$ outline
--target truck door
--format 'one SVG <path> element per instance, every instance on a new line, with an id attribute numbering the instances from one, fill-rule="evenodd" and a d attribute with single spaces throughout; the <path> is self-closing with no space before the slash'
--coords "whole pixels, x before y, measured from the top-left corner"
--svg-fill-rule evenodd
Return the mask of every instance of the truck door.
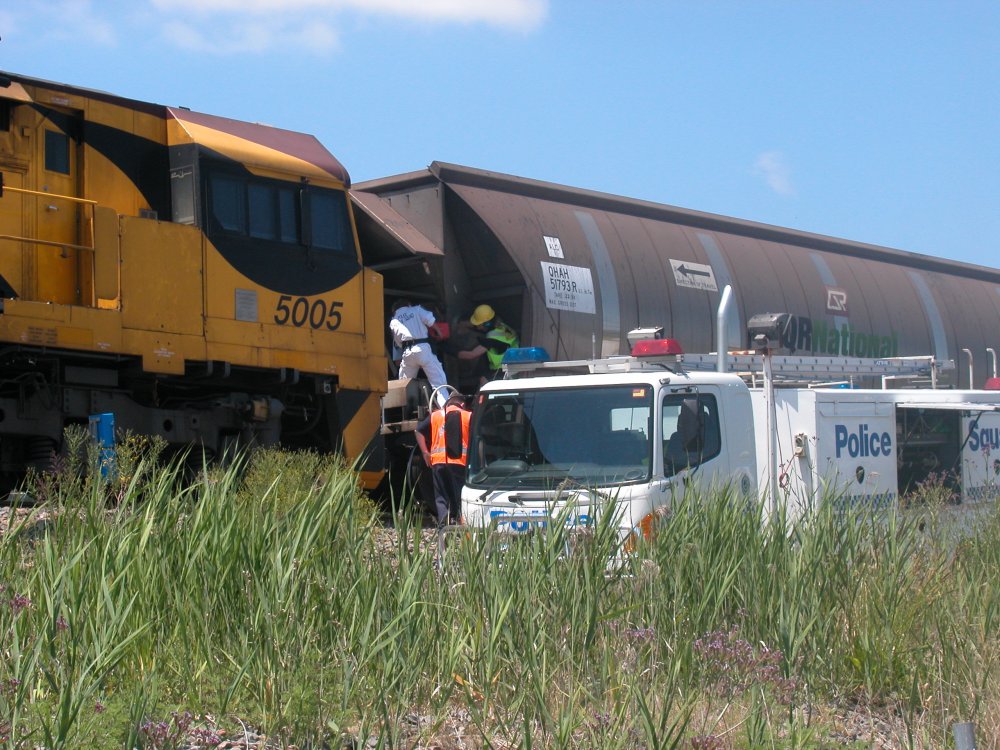
<path id="1" fill-rule="evenodd" d="M 34 204 L 35 236 L 46 243 L 65 243 L 72 246 L 81 245 L 81 205 L 73 199 L 81 197 L 82 118 L 75 112 L 53 108 L 44 110 L 45 116 L 37 117 L 33 129 L 35 176 L 34 190 L 50 193 L 52 197 L 34 196 L 29 201 Z M 29 250 L 29 266 L 33 265 L 35 300 L 65 304 L 78 304 L 80 295 L 78 288 L 78 251 L 72 247 L 39 243 Z"/>
<path id="2" fill-rule="evenodd" d="M 719 399 L 712 389 L 703 389 L 696 392 L 667 392 L 661 397 L 660 410 L 663 461 L 662 466 L 663 476 L 671 483 L 671 494 L 674 499 L 680 499 L 688 479 L 697 480 L 700 485 L 706 486 L 716 479 L 721 480 L 725 462 L 719 460 L 722 445 L 719 415 Z"/>

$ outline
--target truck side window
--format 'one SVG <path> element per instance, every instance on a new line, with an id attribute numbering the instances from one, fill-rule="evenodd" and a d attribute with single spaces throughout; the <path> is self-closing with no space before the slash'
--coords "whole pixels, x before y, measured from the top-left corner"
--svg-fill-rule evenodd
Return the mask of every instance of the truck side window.
<path id="1" fill-rule="evenodd" d="M 721 449 L 721 437 L 716 399 L 713 395 L 697 394 L 672 394 L 663 398 L 662 415 L 664 470 L 665 476 L 671 476 L 683 469 L 697 466 L 718 455 Z"/>

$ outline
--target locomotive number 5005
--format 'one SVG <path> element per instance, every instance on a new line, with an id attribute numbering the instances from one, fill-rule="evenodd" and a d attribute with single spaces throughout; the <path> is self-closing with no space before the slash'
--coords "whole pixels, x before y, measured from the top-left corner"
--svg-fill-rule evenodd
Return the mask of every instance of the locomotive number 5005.
<path id="1" fill-rule="evenodd" d="M 281 295 L 278 301 L 274 318 L 275 323 L 279 325 L 291 324 L 296 327 L 308 326 L 314 329 L 326 328 L 331 331 L 337 330 L 342 323 L 341 309 L 344 303 L 337 301 L 328 302 L 322 299 L 310 300 L 304 297 L 293 297 L 289 295 Z"/>

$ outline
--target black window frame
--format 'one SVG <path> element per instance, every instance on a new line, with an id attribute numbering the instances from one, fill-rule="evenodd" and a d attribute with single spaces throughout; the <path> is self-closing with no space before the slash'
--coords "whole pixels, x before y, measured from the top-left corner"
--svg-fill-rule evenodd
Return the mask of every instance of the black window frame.
<path id="1" fill-rule="evenodd" d="M 46 171 L 66 175 L 72 175 L 71 139 L 69 135 L 61 131 L 45 128 L 44 158 Z"/>
<path id="2" fill-rule="evenodd" d="M 675 475 L 685 468 L 695 469 L 721 454 L 722 446 L 722 436 L 717 397 L 713 394 L 698 392 L 668 392 L 661 395 L 658 408 L 663 450 L 663 473 L 666 478 Z M 683 402 L 688 399 L 696 400 L 698 407 L 698 431 L 693 445 L 681 446 L 680 453 L 672 449 L 673 434 L 668 435 L 663 423 L 665 406 L 670 403 L 678 406 L 683 411 Z M 674 459 L 683 456 L 681 460 Z"/>
<path id="3" fill-rule="evenodd" d="M 204 182 L 206 231 L 209 236 L 220 236 L 258 243 L 270 244 L 277 248 L 304 247 L 315 253 L 329 254 L 356 259 L 356 249 L 350 216 L 347 191 L 257 176 L 248 173 L 213 165 L 205 170 Z M 240 198 L 242 206 L 241 229 L 223 228 L 217 220 L 215 182 L 218 178 L 234 182 L 240 186 Z M 252 230 L 251 187 L 269 188 L 274 231 L 271 236 L 263 236 Z M 327 198 L 332 199 L 335 208 L 339 209 L 339 215 L 333 216 L 328 229 L 330 236 L 339 235 L 341 247 L 334 247 L 327 244 L 316 244 L 313 204 Z M 294 215 L 292 232 L 285 224 L 288 193 L 293 195 Z"/>
<path id="4" fill-rule="evenodd" d="M 300 195 L 297 187 L 289 183 L 282 184 L 278 181 L 250 180 L 245 183 L 246 187 L 246 221 L 247 237 L 253 240 L 260 240 L 289 245 L 301 245 Z M 251 194 L 255 189 L 268 191 L 267 199 L 270 204 L 271 234 L 261 234 L 254 226 L 254 216 L 257 212 L 253 210 Z M 282 196 L 292 196 L 292 216 L 286 217 L 282 212 Z M 290 217 L 290 221 L 286 227 L 286 220 Z"/>
<path id="5" fill-rule="evenodd" d="M 495 486 L 499 475 L 490 475 L 490 467 L 504 464 L 501 450 L 491 457 L 486 455 L 489 450 L 505 442 L 501 436 L 495 443 L 484 438 L 486 423 L 494 414 L 503 417 L 495 420 L 493 426 L 502 429 L 517 425 L 523 429 L 525 446 L 532 446 L 528 455 L 524 455 L 526 467 L 540 465 L 566 469 L 576 464 L 598 467 L 600 476 L 584 478 L 568 472 L 555 478 L 543 474 L 534 479 L 529 475 L 507 480 L 521 486 L 542 488 L 556 484 L 568 476 L 579 482 L 601 485 L 629 485 L 647 483 L 653 475 L 654 436 L 656 400 L 653 386 L 643 383 L 613 383 L 559 388 L 524 388 L 518 387 L 481 394 L 473 413 L 470 435 L 468 485 L 475 487 Z M 608 441 L 605 447 L 617 447 L 632 453 L 624 443 L 630 437 L 634 446 L 638 431 L 642 433 L 643 449 L 641 474 L 637 468 L 620 476 L 606 471 L 615 464 L 593 456 L 588 453 L 602 446 L 591 439 L 600 434 Z M 564 412 L 570 417 L 587 422 L 578 430 L 552 442 L 557 434 L 546 429 L 547 435 L 540 435 L 535 426 L 539 423 L 548 426 L 553 423 L 540 418 L 552 408 L 557 398 L 572 401 L 574 409 Z M 645 430 L 637 429 L 634 422 L 628 427 L 612 428 L 613 413 L 617 408 L 649 409 Z M 599 399 L 606 394 L 611 398 L 627 394 L 629 398 L 602 411 L 580 406 L 580 399 Z M 553 457 L 546 444 L 558 445 L 564 453 L 561 457 Z M 534 401 L 537 397 L 545 402 L 543 411 Z"/>

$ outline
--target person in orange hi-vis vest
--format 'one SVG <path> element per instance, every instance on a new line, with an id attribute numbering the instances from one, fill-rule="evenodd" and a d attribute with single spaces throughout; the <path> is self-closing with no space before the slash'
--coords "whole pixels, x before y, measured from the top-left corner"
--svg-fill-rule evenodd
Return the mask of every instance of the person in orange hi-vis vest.
<path id="1" fill-rule="evenodd" d="M 465 397 L 453 392 L 443 408 L 434 411 L 417 425 L 415 436 L 425 462 L 431 469 L 438 525 L 461 524 L 461 491 L 465 478 L 469 440 L 470 411 L 464 408 Z"/>

